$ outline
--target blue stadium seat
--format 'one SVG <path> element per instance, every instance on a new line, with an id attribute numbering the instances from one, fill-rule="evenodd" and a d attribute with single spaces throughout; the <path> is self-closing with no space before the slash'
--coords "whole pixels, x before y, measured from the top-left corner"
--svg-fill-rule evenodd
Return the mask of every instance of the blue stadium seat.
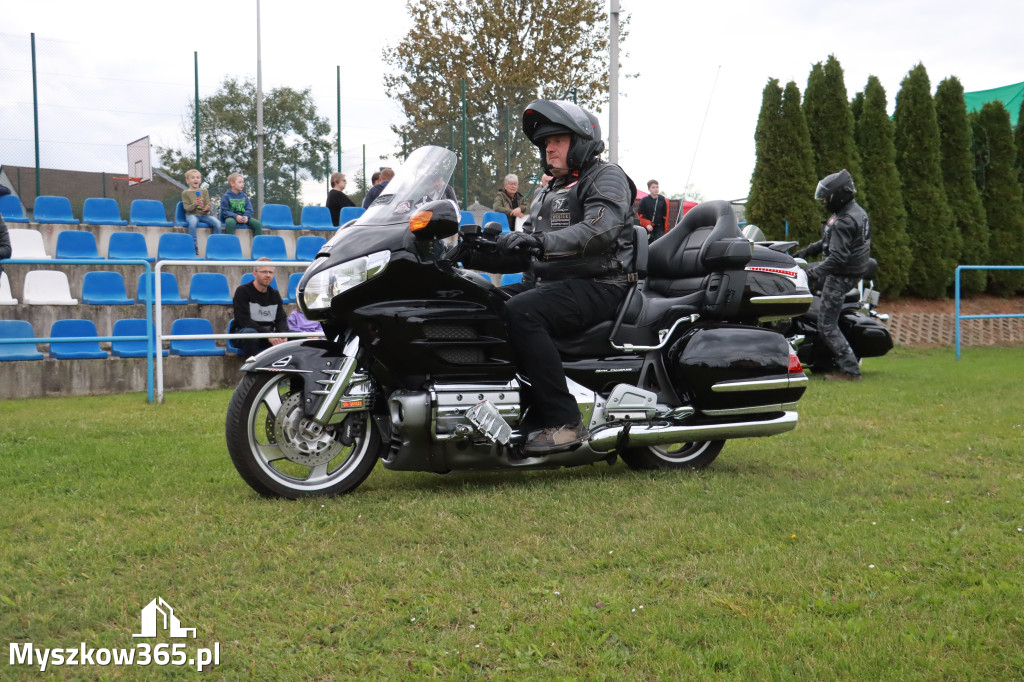
<path id="1" fill-rule="evenodd" d="M 243 274 L 240 281 L 240 285 L 243 285 L 253 281 L 254 277 L 253 273 L 249 272 Z M 276 276 L 272 278 L 270 286 L 275 289 L 279 289 L 278 288 L 276 280 Z"/>
<path id="2" fill-rule="evenodd" d="M 166 212 L 163 203 L 157 200 L 149 199 L 134 199 L 131 204 L 129 222 L 134 225 L 145 226 L 170 227 L 174 224 L 166 219 Z"/>
<path id="3" fill-rule="evenodd" d="M 460 225 L 475 225 L 475 218 L 472 212 L 463 210 L 461 212 L 461 216 Z"/>
<path id="4" fill-rule="evenodd" d="M 336 230 L 337 228 L 333 225 L 329 209 L 325 206 L 304 206 L 301 212 L 300 219 L 300 225 L 303 229 L 318 230 Z"/>
<path id="5" fill-rule="evenodd" d="M 170 340 L 170 351 L 171 355 L 192 356 L 222 356 L 226 354 L 225 349 L 217 347 L 214 339 L 201 339 L 197 340 Z M 206 318 L 180 318 L 172 322 L 171 335 L 213 334 L 212 323 Z"/>
<path id="6" fill-rule="evenodd" d="M 111 354 L 116 357 L 129 358 L 143 358 L 147 356 L 147 341 L 120 341 L 114 340 L 111 345 Z M 115 321 L 111 336 L 147 336 L 147 320 L 136 318 L 128 318 Z M 163 348 L 162 353 L 163 357 L 168 357 L 168 351 Z"/>
<path id="7" fill-rule="evenodd" d="M 62 196 L 51 196 L 44 195 L 36 197 L 34 208 L 34 220 L 38 223 L 79 224 L 80 220 L 74 219 L 69 199 Z"/>
<path id="8" fill-rule="evenodd" d="M 155 259 L 149 255 L 147 243 L 144 234 L 136 232 L 113 232 L 109 238 L 107 258 L 111 260 L 124 259 L 130 259 L 137 260 L 142 259 L 153 263 Z"/>
<path id="9" fill-rule="evenodd" d="M 81 301 L 86 304 L 97 305 L 129 305 L 134 304 L 135 300 L 127 297 L 125 281 L 121 273 L 116 271 L 90 271 L 85 274 L 83 280 Z"/>
<path id="10" fill-rule="evenodd" d="M 238 355 L 243 354 L 240 348 L 233 339 L 226 339 L 226 350 L 231 353 Z M 229 321 L 226 332 L 228 334 L 234 333 L 234 327 L 235 321 L 233 317 Z"/>
<path id="11" fill-rule="evenodd" d="M 43 360 L 45 355 L 37 351 L 35 342 L 24 342 L 26 343 L 0 344 L 0 361 Z M 32 338 L 36 336 L 30 322 L 22 320 L 0 320 L 0 338 L 10 339 L 19 338 Z"/>
<path id="12" fill-rule="evenodd" d="M 179 201 L 176 205 L 174 220 L 174 226 L 183 227 L 187 227 L 187 221 L 185 211 L 183 206 L 183 202 Z"/>
<path id="13" fill-rule="evenodd" d="M 304 272 L 295 272 L 290 274 L 288 281 L 288 287 L 286 292 L 282 292 L 282 299 L 285 304 L 291 304 L 296 302 L 296 296 L 297 286 Z"/>
<path id="14" fill-rule="evenodd" d="M 296 244 L 296 251 L 295 260 L 311 261 L 314 260 L 321 247 L 327 242 L 326 238 L 308 235 L 298 237 Z"/>
<path id="15" fill-rule="evenodd" d="M 362 216 L 366 209 L 359 207 L 352 206 L 342 208 L 339 217 L 339 226 L 343 226 L 348 222 Z"/>
<path id="16" fill-rule="evenodd" d="M 100 349 L 98 341 L 71 341 L 67 342 L 50 342 L 49 354 L 51 358 L 62 359 L 102 359 L 108 357 L 108 353 Z M 81 319 L 56 320 L 51 327 L 50 336 L 55 338 L 60 337 L 94 337 L 98 336 L 95 324 L 91 320 Z"/>
<path id="17" fill-rule="evenodd" d="M 95 237 L 92 232 L 76 230 L 62 230 L 57 236 L 55 255 L 57 259 L 93 259 L 100 260 Z"/>
<path id="18" fill-rule="evenodd" d="M 276 235 L 258 235 L 253 238 L 252 245 L 251 260 L 257 260 L 263 257 L 269 258 L 273 261 L 285 261 L 290 260 L 283 237 Z"/>
<path id="19" fill-rule="evenodd" d="M 119 205 L 114 199 L 108 198 L 86 198 L 83 206 L 82 223 L 92 225 L 127 225 L 127 221 L 121 218 Z"/>
<path id="20" fill-rule="evenodd" d="M 206 260 L 231 261 L 235 261 L 248 260 L 243 256 L 239 237 L 234 234 L 211 234 L 208 238 L 206 244 Z"/>
<path id="21" fill-rule="evenodd" d="M 500 281 L 500 285 L 503 286 L 511 284 L 518 283 L 522 281 L 522 273 L 511 273 L 509 274 L 503 274 Z"/>
<path id="22" fill-rule="evenodd" d="M 296 228 L 290 207 L 282 204 L 265 204 L 261 213 L 260 220 L 264 229 L 296 229 Z"/>
<path id="23" fill-rule="evenodd" d="M 183 305 L 188 303 L 187 299 L 180 298 L 177 279 L 173 273 L 162 271 L 161 276 L 161 301 L 163 305 Z M 153 299 L 152 290 L 153 273 L 141 273 L 138 278 L 137 291 L 137 299 L 139 303 L 148 303 Z"/>
<path id="24" fill-rule="evenodd" d="M 231 305 L 233 300 L 226 275 L 222 273 L 195 273 L 191 277 L 189 289 L 189 302 L 210 305 Z"/>
<path id="25" fill-rule="evenodd" d="M 13 194 L 0 196 L 0 214 L 7 223 L 27 223 L 31 221 L 24 215 L 23 208 L 19 197 Z"/>
<path id="26" fill-rule="evenodd" d="M 187 234 L 177 233 L 165 233 L 160 235 L 157 254 L 157 260 L 201 260 L 195 250 L 195 244 L 191 236 Z"/>
<path id="27" fill-rule="evenodd" d="M 483 223 L 485 225 L 490 222 L 495 221 L 502 225 L 502 232 L 509 232 L 510 230 L 508 218 L 504 213 L 492 211 L 484 212 Z"/>

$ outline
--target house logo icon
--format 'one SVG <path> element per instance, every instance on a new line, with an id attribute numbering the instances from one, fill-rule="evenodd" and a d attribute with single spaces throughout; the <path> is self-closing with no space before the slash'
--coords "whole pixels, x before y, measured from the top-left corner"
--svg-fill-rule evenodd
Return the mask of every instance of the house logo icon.
<path id="1" fill-rule="evenodd" d="M 156 637 L 161 623 L 163 630 L 167 631 L 169 638 L 187 638 L 190 632 L 192 638 L 196 638 L 196 628 L 183 628 L 175 615 L 172 607 L 160 597 L 157 597 L 141 610 L 141 625 L 142 633 L 132 635 L 136 638 L 143 638 Z"/>

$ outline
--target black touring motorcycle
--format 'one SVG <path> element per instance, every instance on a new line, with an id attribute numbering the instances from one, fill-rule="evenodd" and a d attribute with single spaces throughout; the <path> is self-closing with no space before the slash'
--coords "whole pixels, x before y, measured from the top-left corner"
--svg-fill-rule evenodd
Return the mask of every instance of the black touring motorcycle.
<path id="1" fill-rule="evenodd" d="M 450 243 L 459 230 L 460 210 L 437 189 L 450 179 L 456 155 L 435 146 L 415 151 L 366 214 L 339 229 L 304 273 L 296 291 L 306 317 L 321 322 L 326 338 L 284 342 L 247 361 L 226 415 L 226 439 L 232 461 L 244 480 L 262 495 L 291 498 L 349 493 L 367 477 L 379 459 L 388 469 L 444 473 L 455 470 L 543 469 L 614 461 L 619 456 L 633 469 L 699 469 L 713 462 L 727 439 L 775 435 L 794 429 L 807 378 L 789 342 L 764 322 L 803 314 L 812 300 L 804 272 L 788 254 L 753 244 L 742 236 L 727 202 L 702 203 L 648 250 L 645 230 L 636 228 L 637 280 L 614 319 L 558 342 L 569 384 L 591 435 L 573 451 L 530 457 L 521 450 L 526 435 L 517 428 L 529 407 L 529 384 L 517 373 L 501 312 L 508 293 L 457 265 L 461 249 L 487 247 L 493 232 L 465 225 L 455 246 Z"/>

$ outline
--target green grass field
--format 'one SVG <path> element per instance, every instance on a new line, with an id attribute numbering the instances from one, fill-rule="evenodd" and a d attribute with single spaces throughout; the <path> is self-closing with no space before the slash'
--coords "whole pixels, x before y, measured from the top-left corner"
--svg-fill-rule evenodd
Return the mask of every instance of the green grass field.
<path id="1" fill-rule="evenodd" d="M 0 630 L 5 644 L 31 642 L 37 647 L 127 647 L 171 639 L 139 640 L 141 608 L 160 595 L 198 635 L 187 648 L 220 646 L 220 664 L 205 673 L 219 679 L 602 679 L 1005 680 L 1024 678 L 1024 349 L 968 348 L 958 363 L 951 349 L 896 352 L 864 363 L 865 381 L 858 384 L 810 382 L 796 431 L 774 438 L 730 441 L 716 462 L 702 473 L 640 474 L 620 464 L 540 473 L 427 475 L 376 471 L 349 497 L 291 502 L 259 499 L 233 470 L 222 437 L 229 391 L 169 394 L 165 405 L 150 405 L 139 395 L 0 403 Z M 87 679 L 195 676 L 189 667 L 52 667 L 47 674 Z M 0 678 L 37 679 L 38 668 L 3 661 Z"/>

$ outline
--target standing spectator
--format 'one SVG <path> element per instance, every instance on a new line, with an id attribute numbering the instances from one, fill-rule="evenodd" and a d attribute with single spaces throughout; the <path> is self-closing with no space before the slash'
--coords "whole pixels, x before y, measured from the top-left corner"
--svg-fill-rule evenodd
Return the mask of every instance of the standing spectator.
<path id="1" fill-rule="evenodd" d="M 639 204 L 638 213 L 640 224 L 648 230 L 650 243 L 654 241 L 666 233 L 668 222 L 668 203 L 666 199 L 659 195 L 660 189 L 658 181 L 652 179 L 647 184 L 649 196 L 642 199 Z"/>
<path id="2" fill-rule="evenodd" d="M 340 214 L 343 207 L 353 207 L 354 203 L 344 192 L 347 182 L 345 175 L 340 172 L 331 173 L 330 180 L 331 188 L 327 196 L 326 205 L 329 210 L 331 215 L 332 223 L 335 227 L 339 226 Z"/>
<path id="3" fill-rule="evenodd" d="M 371 180 L 370 184 L 371 188 L 379 182 L 380 175 L 380 171 L 374 171 L 371 176 Z"/>
<path id="4" fill-rule="evenodd" d="M 507 216 L 510 229 L 514 230 L 516 226 L 516 219 L 525 217 L 529 208 L 522 195 L 518 190 L 519 180 L 516 174 L 507 174 L 504 179 L 503 187 L 497 191 L 492 207 L 494 211 L 503 213 Z"/>
<path id="5" fill-rule="evenodd" d="M 234 234 L 237 226 L 248 227 L 254 236 L 263 234 L 261 222 L 253 217 L 253 209 L 250 199 L 244 192 L 244 177 L 238 173 L 234 173 L 228 176 L 229 190 L 222 197 L 220 205 L 220 218 L 224 225 L 225 231 L 229 234 Z"/>
<path id="6" fill-rule="evenodd" d="M 0 197 L 5 196 L 11 194 L 11 190 L 5 186 L 1 184 L 0 185 Z"/>
<path id="7" fill-rule="evenodd" d="M 368 208 L 373 202 L 382 192 L 389 182 L 394 176 L 394 171 L 390 168 L 385 168 L 381 170 L 378 183 L 373 186 L 368 192 L 362 203 L 362 208 Z"/>
<path id="8" fill-rule="evenodd" d="M 222 233 L 222 226 L 218 218 L 213 215 L 208 189 L 200 189 L 200 183 L 202 179 L 201 173 L 195 169 L 190 169 L 185 176 L 189 188 L 182 192 L 182 202 L 186 217 L 188 233 L 193 239 L 197 255 L 198 249 L 197 226 L 201 223 L 212 228 L 215 233 Z"/>
<path id="9" fill-rule="evenodd" d="M 269 258 L 263 257 L 256 262 L 253 272 L 254 278 L 252 282 L 239 286 L 234 293 L 233 302 L 235 324 L 234 333 L 259 333 L 288 332 L 287 317 L 282 299 L 278 291 L 271 286 L 275 274 L 275 270 Z M 239 339 L 239 346 L 242 352 L 242 357 L 248 358 L 271 346 L 282 343 L 285 339 L 277 337 L 252 339 Z"/>

